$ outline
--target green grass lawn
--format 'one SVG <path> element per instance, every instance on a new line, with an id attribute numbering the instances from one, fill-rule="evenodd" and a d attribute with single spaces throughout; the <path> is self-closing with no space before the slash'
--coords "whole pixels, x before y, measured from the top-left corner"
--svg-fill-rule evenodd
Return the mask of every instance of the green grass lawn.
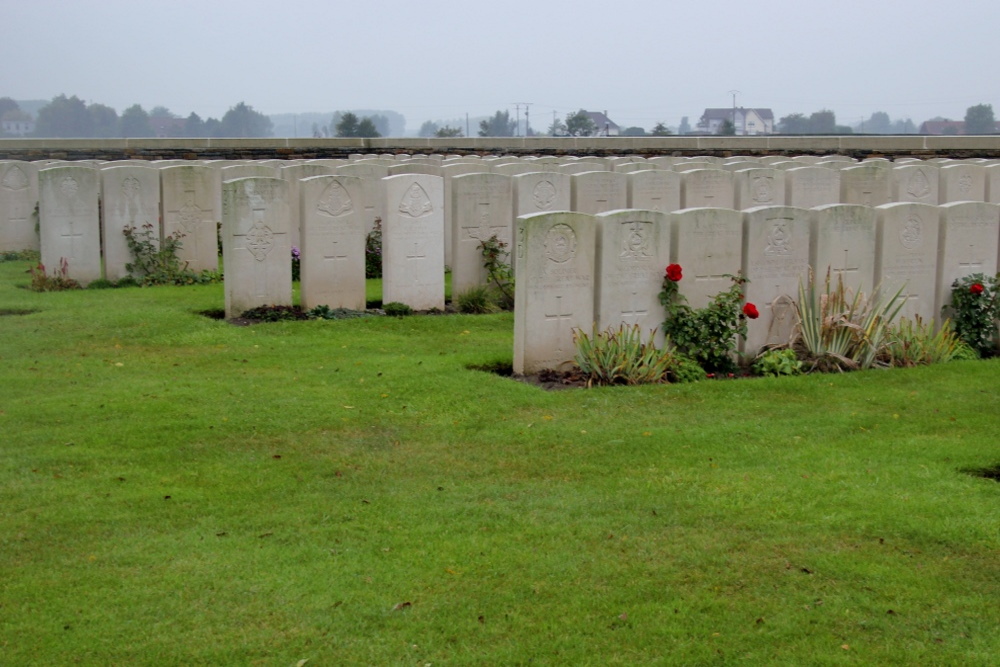
<path id="1" fill-rule="evenodd" d="M 675 385 L 548 392 L 466 366 L 512 360 L 512 315 L 434 316 L 298 322 L 238 327 L 197 314 L 223 305 L 222 285 L 43 293 L 28 292 L 25 263 L 0 263 L 0 312 L 0 327 L 0 664 L 378 664 L 823 664 L 994 665 L 1000 646 L 1000 483 L 961 471 L 1000 464 L 1000 362 L 960 362 L 920 369 Z"/>

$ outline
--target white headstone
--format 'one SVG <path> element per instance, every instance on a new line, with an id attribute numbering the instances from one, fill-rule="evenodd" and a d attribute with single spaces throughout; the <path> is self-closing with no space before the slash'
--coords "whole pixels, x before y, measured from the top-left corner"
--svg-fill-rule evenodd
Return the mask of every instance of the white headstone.
<path id="1" fill-rule="evenodd" d="M 758 167 L 738 170 L 733 173 L 734 183 L 734 200 L 736 210 L 761 206 L 785 205 L 785 172 L 774 169 Z"/>
<path id="2" fill-rule="evenodd" d="M 703 208 L 678 210 L 672 216 L 672 231 L 671 262 L 679 264 L 684 271 L 685 278 L 678 284 L 679 293 L 684 296 L 691 308 L 701 308 L 707 306 L 715 295 L 732 287 L 730 275 L 736 275 L 742 271 L 743 231 L 743 216 L 735 209 Z"/>
<path id="3" fill-rule="evenodd" d="M 39 238 L 36 226 L 38 219 L 37 207 L 39 198 L 38 177 L 38 167 L 31 162 L 15 161 L 2 161 L 0 165 L 0 252 L 7 251 L 38 250 L 40 246 Z"/>
<path id="4" fill-rule="evenodd" d="M 947 165 L 940 168 L 939 193 L 940 203 L 967 201 L 986 202 L 986 174 L 984 167 L 974 164 L 964 163 L 953 165 Z"/>
<path id="5" fill-rule="evenodd" d="M 129 249 L 124 230 L 131 227 L 140 239 L 148 230 L 154 243 L 159 247 L 162 232 L 160 222 L 160 171 L 152 166 L 114 166 L 101 170 L 102 192 L 102 236 L 105 278 L 114 282 L 130 274 L 125 267 L 135 259 Z"/>
<path id="6" fill-rule="evenodd" d="M 571 182 L 571 210 L 579 212 L 593 214 L 625 208 L 627 200 L 626 186 L 627 178 L 625 174 L 607 171 L 589 171 L 572 175 Z"/>
<path id="7" fill-rule="evenodd" d="M 742 349 L 746 354 L 756 354 L 766 344 L 788 344 L 796 318 L 795 303 L 798 298 L 799 282 L 806 286 L 809 276 L 810 230 L 809 210 L 792 207 L 758 207 L 743 211 L 744 225 L 743 244 L 743 274 L 749 281 L 744 290 L 745 301 L 756 305 L 760 317 L 748 323 L 748 333 Z"/>
<path id="8" fill-rule="evenodd" d="M 514 349 L 513 369 L 516 374 L 532 374 L 544 369 L 564 369 L 574 359 L 573 329 L 581 329 L 590 336 L 594 322 L 594 304 L 596 237 L 596 221 L 593 216 L 572 212 L 555 212 L 524 216 L 517 219 L 515 241 L 517 256 L 515 278 Z"/>
<path id="9" fill-rule="evenodd" d="M 511 178 L 501 174 L 480 173 L 457 176 L 451 179 L 450 193 L 453 252 L 451 267 L 452 271 L 452 295 L 459 295 L 471 288 L 487 284 L 488 277 L 484 268 L 481 244 L 494 236 L 507 245 L 509 253 L 513 237 L 512 190 Z"/>
<path id="10" fill-rule="evenodd" d="M 721 169 L 712 169 L 697 168 L 682 173 L 681 202 L 682 208 L 706 207 L 729 208 L 735 208 L 734 182 L 732 173 Z"/>
<path id="11" fill-rule="evenodd" d="M 68 277 L 75 279 L 84 285 L 102 277 L 99 214 L 99 184 L 100 172 L 92 167 L 80 166 L 61 166 L 39 170 L 39 217 L 41 262 L 49 275 L 58 271 L 65 259 Z"/>
<path id="12" fill-rule="evenodd" d="M 299 180 L 301 227 L 300 268 L 301 302 L 304 308 L 310 309 L 320 305 L 364 311 L 366 305 L 365 253 L 366 233 L 363 217 L 361 180 L 355 177 L 322 175 Z"/>
<path id="13" fill-rule="evenodd" d="M 991 276 L 996 275 L 998 265 L 997 256 L 1000 243 L 1000 205 L 982 202 L 954 202 L 939 206 L 940 222 L 938 245 L 936 311 L 941 318 L 942 309 L 950 304 L 952 283 L 956 280 L 978 272 Z M 946 311 L 945 316 L 951 317 Z"/>
<path id="14" fill-rule="evenodd" d="M 239 317 L 247 309 L 271 305 L 292 305 L 291 250 L 288 231 L 289 227 L 288 185 L 286 181 L 276 178 L 245 178 L 223 182 L 223 253 L 226 317 Z"/>
<path id="15" fill-rule="evenodd" d="M 873 293 L 876 237 L 876 211 L 871 207 L 849 204 L 832 204 L 811 209 L 811 236 L 810 265 L 814 272 L 817 285 L 825 283 L 825 275 L 830 272 L 831 286 L 836 286 L 841 278 L 845 287 L 855 294 L 861 291 L 867 296 Z"/>
<path id="16" fill-rule="evenodd" d="M 670 216 L 663 212 L 630 209 L 602 213 L 597 216 L 597 229 L 595 311 L 599 330 L 622 325 L 640 325 L 644 340 L 656 329 L 656 344 L 663 345 L 662 325 L 664 318 L 664 310 L 658 298 L 665 269 L 670 261 Z"/>
<path id="17" fill-rule="evenodd" d="M 444 205 L 442 177 L 418 174 L 403 174 L 382 179 L 383 281 L 383 303 L 400 302 L 416 310 L 444 309 Z"/>
<path id="18" fill-rule="evenodd" d="M 219 266 L 218 249 L 218 225 L 221 221 L 221 200 L 216 198 L 218 173 L 210 167 L 191 164 L 188 165 L 166 167 L 159 170 L 160 176 L 164 236 L 182 234 L 178 258 L 188 263 L 188 268 L 196 272 L 207 270 L 217 271 Z"/>
<path id="19" fill-rule="evenodd" d="M 786 205 L 802 208 L 811 208 L 822 205 L 840 203 L 840 172 L 836 170 L 809 166 L 790 169 L 785 172 L 786 186 Z"/>
<path id="20" fill-rule="evenodd" d="M 289 182 L 290 230 L 290 240 L 292 247 L 301 247 L 301 236 L 300 225 L 301 221 L 299 187 L 299 180 L 318 176 L 331 175 L 335 173 L 335 168 L 323 165 L 311 164 L 287 164 L 279 168 L 279 177 Z"/>
<path id="21" fill-rule="evenodd" d="M 912 319 L 918 315 L 928 324 L 933 319 L 939 326 L 943 320 L 935 309 L 936 268 L 939 227 L 939 212 L 936 206 L 910 202 L 900 202 L 877 207 L 877 232 L 875 277 L 883 295 L 892 295 L 902 288 L 901 298 L 905 300 L 898 316 Z"/>
<path id="22" fill-rule="evenodd" d="M 894 167 L 890 172 L 890 189 L 891 199 L 895 202 L 913 202 L 934 205 L 939 203 L 939 168 L 931 164 L 916 163 Z"/>
<path id="23" fill-rule="evenodd" d="M 354 163 L 338 167 L 335 172 L 340 175 L 362 178 L 362 193 L 364 214 L 363 218 L 366 226 L 367 233 L 373 230 L 376 217 L 380 216 L 381 179 L 388 177 L 388 169 L 384 165 L 367 163 Z"/>
<path id="24" fill-rule="evenodd" d="M 840 171 L 841 181 L 841 202 L 869 206 L 877 206 L 890 202 L 889 176 L 891 169 L 888 163 L 869 162 L 862 165 L 848 167 Z"/>
<path id="25" fill-rule="evenodd" d="M 627 204 L 628 208 L 659 211 L 668 213 L 680 209 L 681 193 L 681 178 L 678 173 L 665 169 L 655 169 L 635 172 L 627 174 Z"/>

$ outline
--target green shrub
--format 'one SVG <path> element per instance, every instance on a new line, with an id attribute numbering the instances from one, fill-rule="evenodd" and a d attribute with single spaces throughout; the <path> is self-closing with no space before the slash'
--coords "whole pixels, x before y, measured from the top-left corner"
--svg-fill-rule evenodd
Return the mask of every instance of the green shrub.
<path id="1" fill-rule="evenodd" d="M 675 351 L 672 362 L 668 370 L 668 381 L 675 383 L 682 383 L 697 382 L 707 378 L 707 373 L 697 362 Z"/>
<path id="2" fill-rule="evenodd" d="M 770 349 L 763 352 L 754 360 L 751 369 L 754 375 L 763 376 L 784 376 L 797 375 L 802 372 L 802 363 L 793 350 L 786 348 L 782 349 Z"/>
<path id="3" fill-rule="evenodd" d="M 902 317 L 898 323 L 890 327 L 887 333 L 887 344 L 885 348 L 885 360 L 888 365 L 896 367 L 910 367 L 951 361 L 962 342 L 951 328 L 950 323 L 946 321 L 940 330 L 935 333 L 933 320 L 926 324 L 917 316 L 912 320 Z"/>
<path id="4" fill-rule="evenodd" d="M 40 260 L 40 252 L 35 250 L 25 249 L 26 250 L 14 251 L 8 251 L 0 252 L 0 262 L 29 261 L 27 262 L 38 263 Z"/>
<path id="5" fill-rule="evenodd" d="M 81 289 L 80 283 L 76 280 L 69 277 L 68 262 L 67 258 L 60 258 L 60 269 L 51 274 L 47 273 L 45 266 L 41 262 L 27 271 L 31 276 L 30 290 L 42 292 L 60 291 L 76 289 Z"/>
<path id="6" fill-rule="evenodd" d="M 371 317 L 372 315 L 364 311 L 360 311 L 343 308 L 337 308 L 331 309 L 327 304 L 317 306 L 306 312 L 306 316 L 310 319 L 321 319 L 330 320 L 349 319 L 365 317 Z"/>
<path id="7" fill-rule="evenodd" d="M 386 315 L 399 317 L 412 315 L 413 311 L 411 307 L 405 304 L 398 302 L 391 302 L 383 304 L 382 308 Z"/>
<path id="8" fill-rule="evenodd" d="M 292 321 L 308 319 L 306 313 L 303 313 L 300 307 L 284 305 L 266 305 L 249 309 L 240 314 L 242 318 L 266 322 Z"/>
<path id="9" fill-rule="evenodd" d="M 498 307 L 503 310 L 512 310 L 514 306 L 514 277 L 510 262 L 509 244 L 499 239 L 496 234 L 478 244 L 483 257 L 483 265 L 487 272 L 490 285 L 495 289 L 495 301 Z"/>
<path id="10" fill-rule="evenodd" d="M 742 286 L 749 281 L 739 276 L 728 276 L 734 284 L 731 288 L 716 295 L 708 306 L 694 310 L 683 302 L 687 300 L 679 293 L 678 284 L 682 277 L 681 265 L 671 264 L 667 268 L 659 298 L 665 309 L 666 318 L 663 324 L 664 333 L 669 342 L 682 354 L 697 362 L 708 372 L 731 372 L 736 370 L 735 356 L 738 336 L 745 338 L 747 330 L 747 318 L 757 318 L 757 308 L 752 304 L 747 304 L 741 309 L 743 294 Z"/>
<path id="11" fill-rule="evenodd" d="M 977 272 L 953 282 L 951 296 L 952 325 L 957 336 L 981 356 L 992 356 L 996 351 L 997 322 L 1000 317 L 1000 294 L 999 289 L 1000 275 L 989 277 Z"/>
<path id="12" fill-rule="evenodd" d="M 459 312 L 469 314 L 485 314 L 494 313 L 500 311 L 501 309 L 498 303 L 498 296 L 496 292 L 488 286 L 475 286 L 461 293 L 456 297 L 455 302 Z"/>

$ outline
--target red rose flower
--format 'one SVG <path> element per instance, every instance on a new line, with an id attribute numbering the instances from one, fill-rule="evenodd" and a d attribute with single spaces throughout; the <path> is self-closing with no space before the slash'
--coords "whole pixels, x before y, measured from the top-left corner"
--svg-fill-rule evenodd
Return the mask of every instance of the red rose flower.
<path id="1" fill-rule="evenodd" d="M 983 285 L 979 283 L 975 283 L 970 286 L 969 290 L 973 295 L 977 295 L 981 294 L 984 290 Z"/>
<path id="2" fill-rule="evenodd" d="M 756 319 L 760 316 L 758 310 L 754 304 L 749 302 L 744 305 L 742 310 L 743 314 L 747 317 L 751 319 Z"/>
<path id="3" fill-rule="evenodd" d="M 670 280 L 676 282 L 682 280 L 682 267 L 678 264 L 669 264 L 666 269 L 666 277 Z"/>

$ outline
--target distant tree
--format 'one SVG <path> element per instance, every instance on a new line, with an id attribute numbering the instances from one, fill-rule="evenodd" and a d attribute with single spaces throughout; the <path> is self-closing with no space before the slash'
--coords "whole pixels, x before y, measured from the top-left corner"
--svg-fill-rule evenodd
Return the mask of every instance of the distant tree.
<path id="1" fill-rule="evenodd" d="M 892 126 L 890 118 L 887 113 L 879 111 L 872 114 L 868 120 L 864 121 L 863 126 L 863 132 L 871 134 L 887 134 L 891 132 Z"/>
<path id="2" fill-rule="evenodd" d="M 668 136 L 672 134 L 672 131 L 662 122 L 658 122 L 653 128 L 649 135 L 654 136 Z"/>
<path id="3" fill-rule="evenodd" d="M 221 129 L 223 136 L 244 138 L 249 137 L 272 137 L 273 122 L 266 116 L 256 111 L 252 107 L 241 101 L 235 106 L 229 109 L 221 120 Z"/>
<path id="4" fill-rule="evenodd" d="M 784 134 L 809 134 L 809 120 L 801 113 L 794 113 L 780 119 L 778 123 L 779 131 Z"/>
<path id="5" fill-rule="evenodd" d="M 208 137 L 224 137 L 221 121 L 210 117 L 204 121 L 204 132 L 203 136 Z"/>
<path id="6" fill-rule="evenodd" d="M 382 136 L 374 119 L 374 117 L 366 117 L 361 119 L 357 126 L 357 136 L 360 137 L 373 138 Z"/>
<path id="7" fill-rule="evenodd" d="M 452 138 L 463 137 L 464 135 L 461 129 L 456 127 L 445 126 L 440 128 L 435 132 L 434 136 L 440 138 Z"/>
<path id="8" fill-rule="evenodd" d="M 724 136 L 734 136 L 736 133 L 736 129 L 735 124 L 731 121 L 733 120 L 726 118 L 720 125 L 717 131 L 717 135 Z"/>
<path id="9" fill-rule="evenodd" d="M 66 138 L 79 137 L 84 138 L 93 136 L 93 129 L 92 120 L 84 102 L 75 96 L 68 98 L 63 94 L 56 97 L 47 105 L 39 109 L 35 127 L 35 135 L 39 137 L 49 137 Z"/>
<path id="10" fill-rule="evenodd" d="M 166 107 L 161 105 L 153 107 L 149 112 L 150 117 L 158 117 L 177 118 L 178 116 L 172 112 Z"/>
<path id="11" fill-rule="evenodd" d="M 16 101 L 9 97 L 2 97 L 0 100 L 0 118 L 1 118 L 10 111 L 20 111 L 20 107 Z"/>
<path id="12" fill-rule="evenodd" d="M 972 135 L 992 134 L 996 133 L 996 122 L 993 108 L 991 104 L 979 104 L 968 108 L 965 117 L 965 134 Z"/>
<path id="13" fill-rule="evenodd" d="M 683 116 L 681 120 L 678 130 L 678 135 L 683 135 L 691 132 L 691 127 L 687 116 Z"/>
<path id="14" fill-rule="evenodd" d="M 904 119 L 898 119 L 894 121 L 891 128 L 891 132 L 895 134 L 913 134 L 917 132 L 917 128 L 912 120 L 908 118 Z"/>
<path id="15" fill-rule="evenodd" d="M 119 136 L 119 117 L 115 109 L 105 105 L 96 103 L 92 103 L 87 107 L 87 111 L 91 119 L 92 135 L 90 136 L 101 138 L 113 138 Z"/>
<path id="16" fill-rule="evenodd" d="M 368 117 L 373 124 L 375 134 L 367 134 L 363 136 L 384 137 L 390 135 L 390 122 L 387 116 L 380 114 L 376 114 Z"/>
<path id="17" fill-rule="evenodd" d="M 375 123 L 371 117 L 366 117 L 360 120 L 357 115 L 352 112 L 347 112 L 340 115 L 335 125 L 336 137 L 377 137 L 381 136 L 377 128 Z"/>
<path id="18" fill-rule="evenodd" d="M 833 111 L 824 109 L 811 114 L 809 118 L 809 132 L 812 134 L 832 134 L 836 133 L 836 119 Z"/>
<path id="19" fill-rule="evenodd" d="M 155 133 L 151 124 L 149 114 L 138 104 L 134 104 L 123 111 L 120 120 L 120 136 L 125 137 L 154 137 Z"/>
<path id="20" fill-rule="evenodd" d="M 568 132 L 565 124 L 560 118 L 554 118 L 546 133 L 550 136 L 566 136 Z"/>
<path id="21" fill-rule="evenodd" d="M 636 126 L 632 126 L 625 129 L 620 132 L 620 136 L 646 136 L 646 132 L 644 128 Z"/>
<path id="22" fill-rule="evenodd" d="M 419 131 L 418 135 L 421 137 L 433 137 L 438 132 L 439 128 L 438 124 L 432 121 L 428 120 L 423 123 Z"/>
<path id="23" fill-rule="evenodd" d="M 584 109 L 580 109 L 575 113 L 567 116 L 565 121 L 568 133 L 572 136 L 590 136 L 596 133 L 598 128 L 594 122 Z"/>
<path id="24" fill-rule="evenodd" d="M 517 124 L 515 120 L 510 120 L 508 111 L 497 111 L 493 117 L 486 120 L 480 121 L 480 128 L 478 132 L 479 136 L 484 137 L 507 137 L 514 136 Z"/>
<path id="25" fill-rule="evenodd" d="M 192 112 L 185 120 L 184 127 L 184 135 L 187 137 L 202 137 L 207 136 L 206 133 L 205 122 L 196 113 Z"/>

